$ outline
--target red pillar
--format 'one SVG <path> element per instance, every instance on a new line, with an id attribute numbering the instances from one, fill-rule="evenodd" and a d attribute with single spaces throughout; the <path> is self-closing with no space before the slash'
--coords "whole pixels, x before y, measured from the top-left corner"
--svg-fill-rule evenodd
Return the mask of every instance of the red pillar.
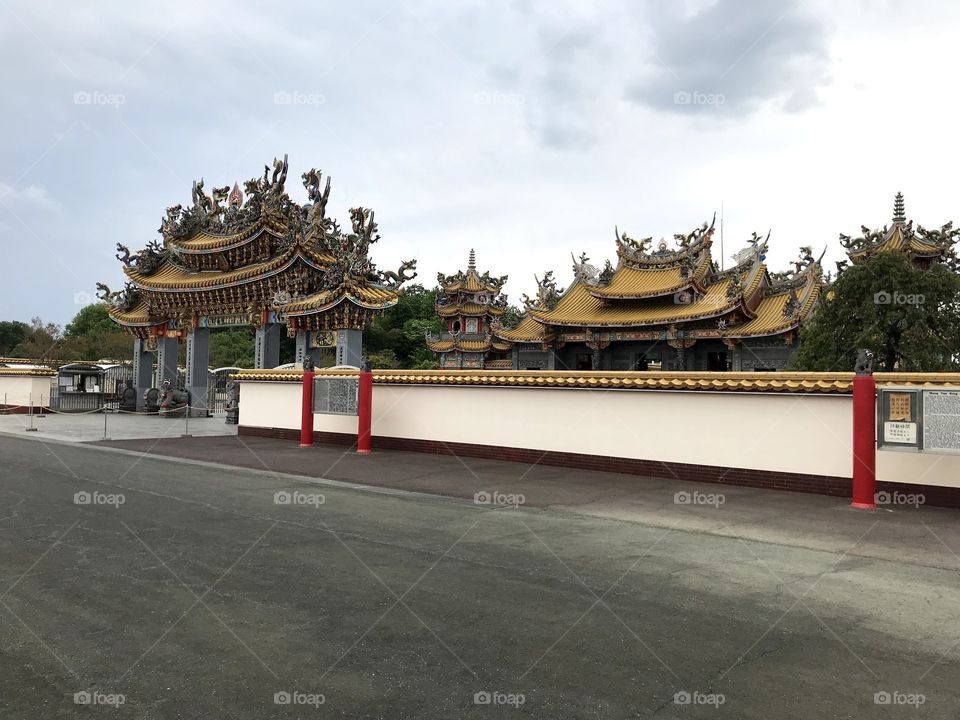
<path id="1" fill-rule="evenodd" d="M 300 447 L 309 447 L 313 445 L 314 419 L 312 405 L 313 381 L 315 373 L 311 370 L 304 370 L 303 375 L 302 398 L 301 430 Z"/>
<path id="2" fill-rule="evenodd" d="M 875 509 L 876 463 L 876 384 L 873 375 L 855 375 L 853 382 L 853 494 L 851 506 L 860 509 Z"/>
<path id="3" fill-rule="evenodd" d="M 359 381 L 358 412 L 358 428 L 357 453 L 371 453 L 371 431 L 373 374 L 368 370 L 360 372 Z"/>

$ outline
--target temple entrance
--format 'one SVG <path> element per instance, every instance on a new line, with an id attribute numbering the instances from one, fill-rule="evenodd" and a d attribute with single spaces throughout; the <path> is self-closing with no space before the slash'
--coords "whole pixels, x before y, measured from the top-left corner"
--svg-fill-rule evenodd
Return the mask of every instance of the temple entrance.
<path id="1" fill-rule="evenodd" d="M 576 356 L 576 370 L 588 371 L 593 370 L 593 357 L 592 353 L 578 353 Z"/>
<path id="2" fill-rule="evenodd" d="M 397 271 L 377 269 L 369 256 L 370 246 L 381 238 L 372 208 L 351 208 L 349 230 L 325 215 L 331 180 L 323 184 L 320 171 L 311 169 L 301 175 L 308 203 L 293 200 L 284 189 L 289 167 L 286 156 L 265 167 L 263 176 L 248 180 L 241 191 L 239 183 L 205 190 L 203 179 L 193 182 L 190 208 L 179 204 L 168 207 L 159 232 L 162 237 L 136 253 L 118 243 L 117 255 L 127 279 L 124 289 L 116 292 L 98 282 L 98 297 L 107 305 L 110 317 L 134 337 L 134 365 L 131 380 L 138 410 L 145 409 L 144 393 L 166 387 L 168 409 L 174 398 L 193 415 L 205 416 L 220 408 L 224 391 L 209 371 L 211 331 L 235 332 L 232 357 L 218 359 L 217 365 L 243 365 L 240 355 L 250 336 L 235 330 L 248 327 L 252 335 L 252 364 L 257 369 L 280 367 L 286 354 L 299 367 L 307 357 L 316 363 L 322 348 L 332 345 L 327 336 L 335 337 L 337 365 L 362 365 L 362 329 L 398 301 L 402 284 L 416 276 L 416 261 L 405 261 Z"/>
<path id="3" fill-rule="evenodd" d="M 727 371 L 729 368 L 726 352 L 722 351 L 718 352 L 707 352 L 707 371 Z"/>

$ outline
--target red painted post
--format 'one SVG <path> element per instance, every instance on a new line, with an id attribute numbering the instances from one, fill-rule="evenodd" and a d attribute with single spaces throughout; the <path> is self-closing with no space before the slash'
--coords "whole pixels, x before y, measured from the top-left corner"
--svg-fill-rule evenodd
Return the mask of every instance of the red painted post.
<path id="1" fill-rule="evenodd" d="M 300 448 L 309 447 L 313 445 L 314 419 L 312 403 L 314 371 L 306 368 L 303 372 L 302 401 L 301 430 Z"/>
<path id="2" fill-rule="evenodd" d="M 858 375 L 853 378 L 853 494 L 851 507 L 861 509 L 876 509 L 875 495 L 876 479 L 876 385 L 873 375 Z"/>
<path id="3" fill-rule="evenodd" d="M 368 369 L 360 372 L 359 379 L 357 452 L 366 454 L 371 452 L 371 431 L 372 409 L 373 375 Z"/>

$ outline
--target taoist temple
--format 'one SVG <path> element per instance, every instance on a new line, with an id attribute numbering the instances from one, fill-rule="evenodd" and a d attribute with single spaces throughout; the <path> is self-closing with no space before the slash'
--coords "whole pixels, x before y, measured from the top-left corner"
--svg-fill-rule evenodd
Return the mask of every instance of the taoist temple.
<path id="1" fill-rule="evenodd" d="M 509 357 L 513 369 L 632 370 L 781 370 L 798 345 L 797 330 L 816 304 L 823 282 L 819 260 L 814 259 L 809 248 L 801 248 L 801 257 L 788 272 L 770 273 L 765 263 L 768 239 L 754 235 L 748 246 L 735 256 L 735 266 L 721 271 L 712 256 L 714 225 L 705 223 L 688 234 L 676 235 L 674 249 L 662 241 L 652 250 L 652 238 L 634 240 L 625 233 L 616 233 L 617 265 L 608 261 L 602 270 L 590 264 L 585 254 L 573 263 L 574 281 L 562 291 L 550 270 L 539 279 L 536 297 L 523 297 L 525 313 L 514 327 L 500 321 L 505 303 L 498 295 L 505 277 L 489 287 L 471 280 L 477 273 L 471 264 L 466 273 L 442 279 L 438 314 L 458 319 L 440 339 L 428 338 L 431 349 L 440 354 L 443 367 L 501 367 L 499 357 Z M 488 298 L 485 303 L 463 301 L 460 278 L 478 285 L 477 291 Z"/>

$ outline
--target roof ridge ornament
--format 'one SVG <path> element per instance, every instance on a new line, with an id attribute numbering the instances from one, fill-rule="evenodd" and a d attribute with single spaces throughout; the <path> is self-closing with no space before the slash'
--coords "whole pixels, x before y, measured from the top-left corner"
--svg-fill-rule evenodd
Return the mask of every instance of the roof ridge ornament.
<path id="1" fill-rule="evenodd" d="M 526 309 L 531 310 L 550 310 L 554 308 L 561 298 L 561 294 L 557 287 L 553 271 L 549 270 L 545 272 L 542 280 L 535 275 L 534 278 L 538 288 L 537 297 L 531 298 L 525 294 L 521 295 L 521 300 Z"/>
<path id="2" fill-rule="evenodd" d="M 468 270 L 476 270 L 476 261 L 475 252 L 472 247 L 469 252 L 468 261 Z"/>
<path id="3" fill-rule="evenodd" d="M 598 279 L 600 272 L 598 268 L 589 263 L 589 258 L 585 252 L 582 252 L 579 261 L 571 252 L 571 257 L 573 261 L 573 271 L 576 279 L 584 281 L 588 284 L 595 285 L 598 283 Z"/>

